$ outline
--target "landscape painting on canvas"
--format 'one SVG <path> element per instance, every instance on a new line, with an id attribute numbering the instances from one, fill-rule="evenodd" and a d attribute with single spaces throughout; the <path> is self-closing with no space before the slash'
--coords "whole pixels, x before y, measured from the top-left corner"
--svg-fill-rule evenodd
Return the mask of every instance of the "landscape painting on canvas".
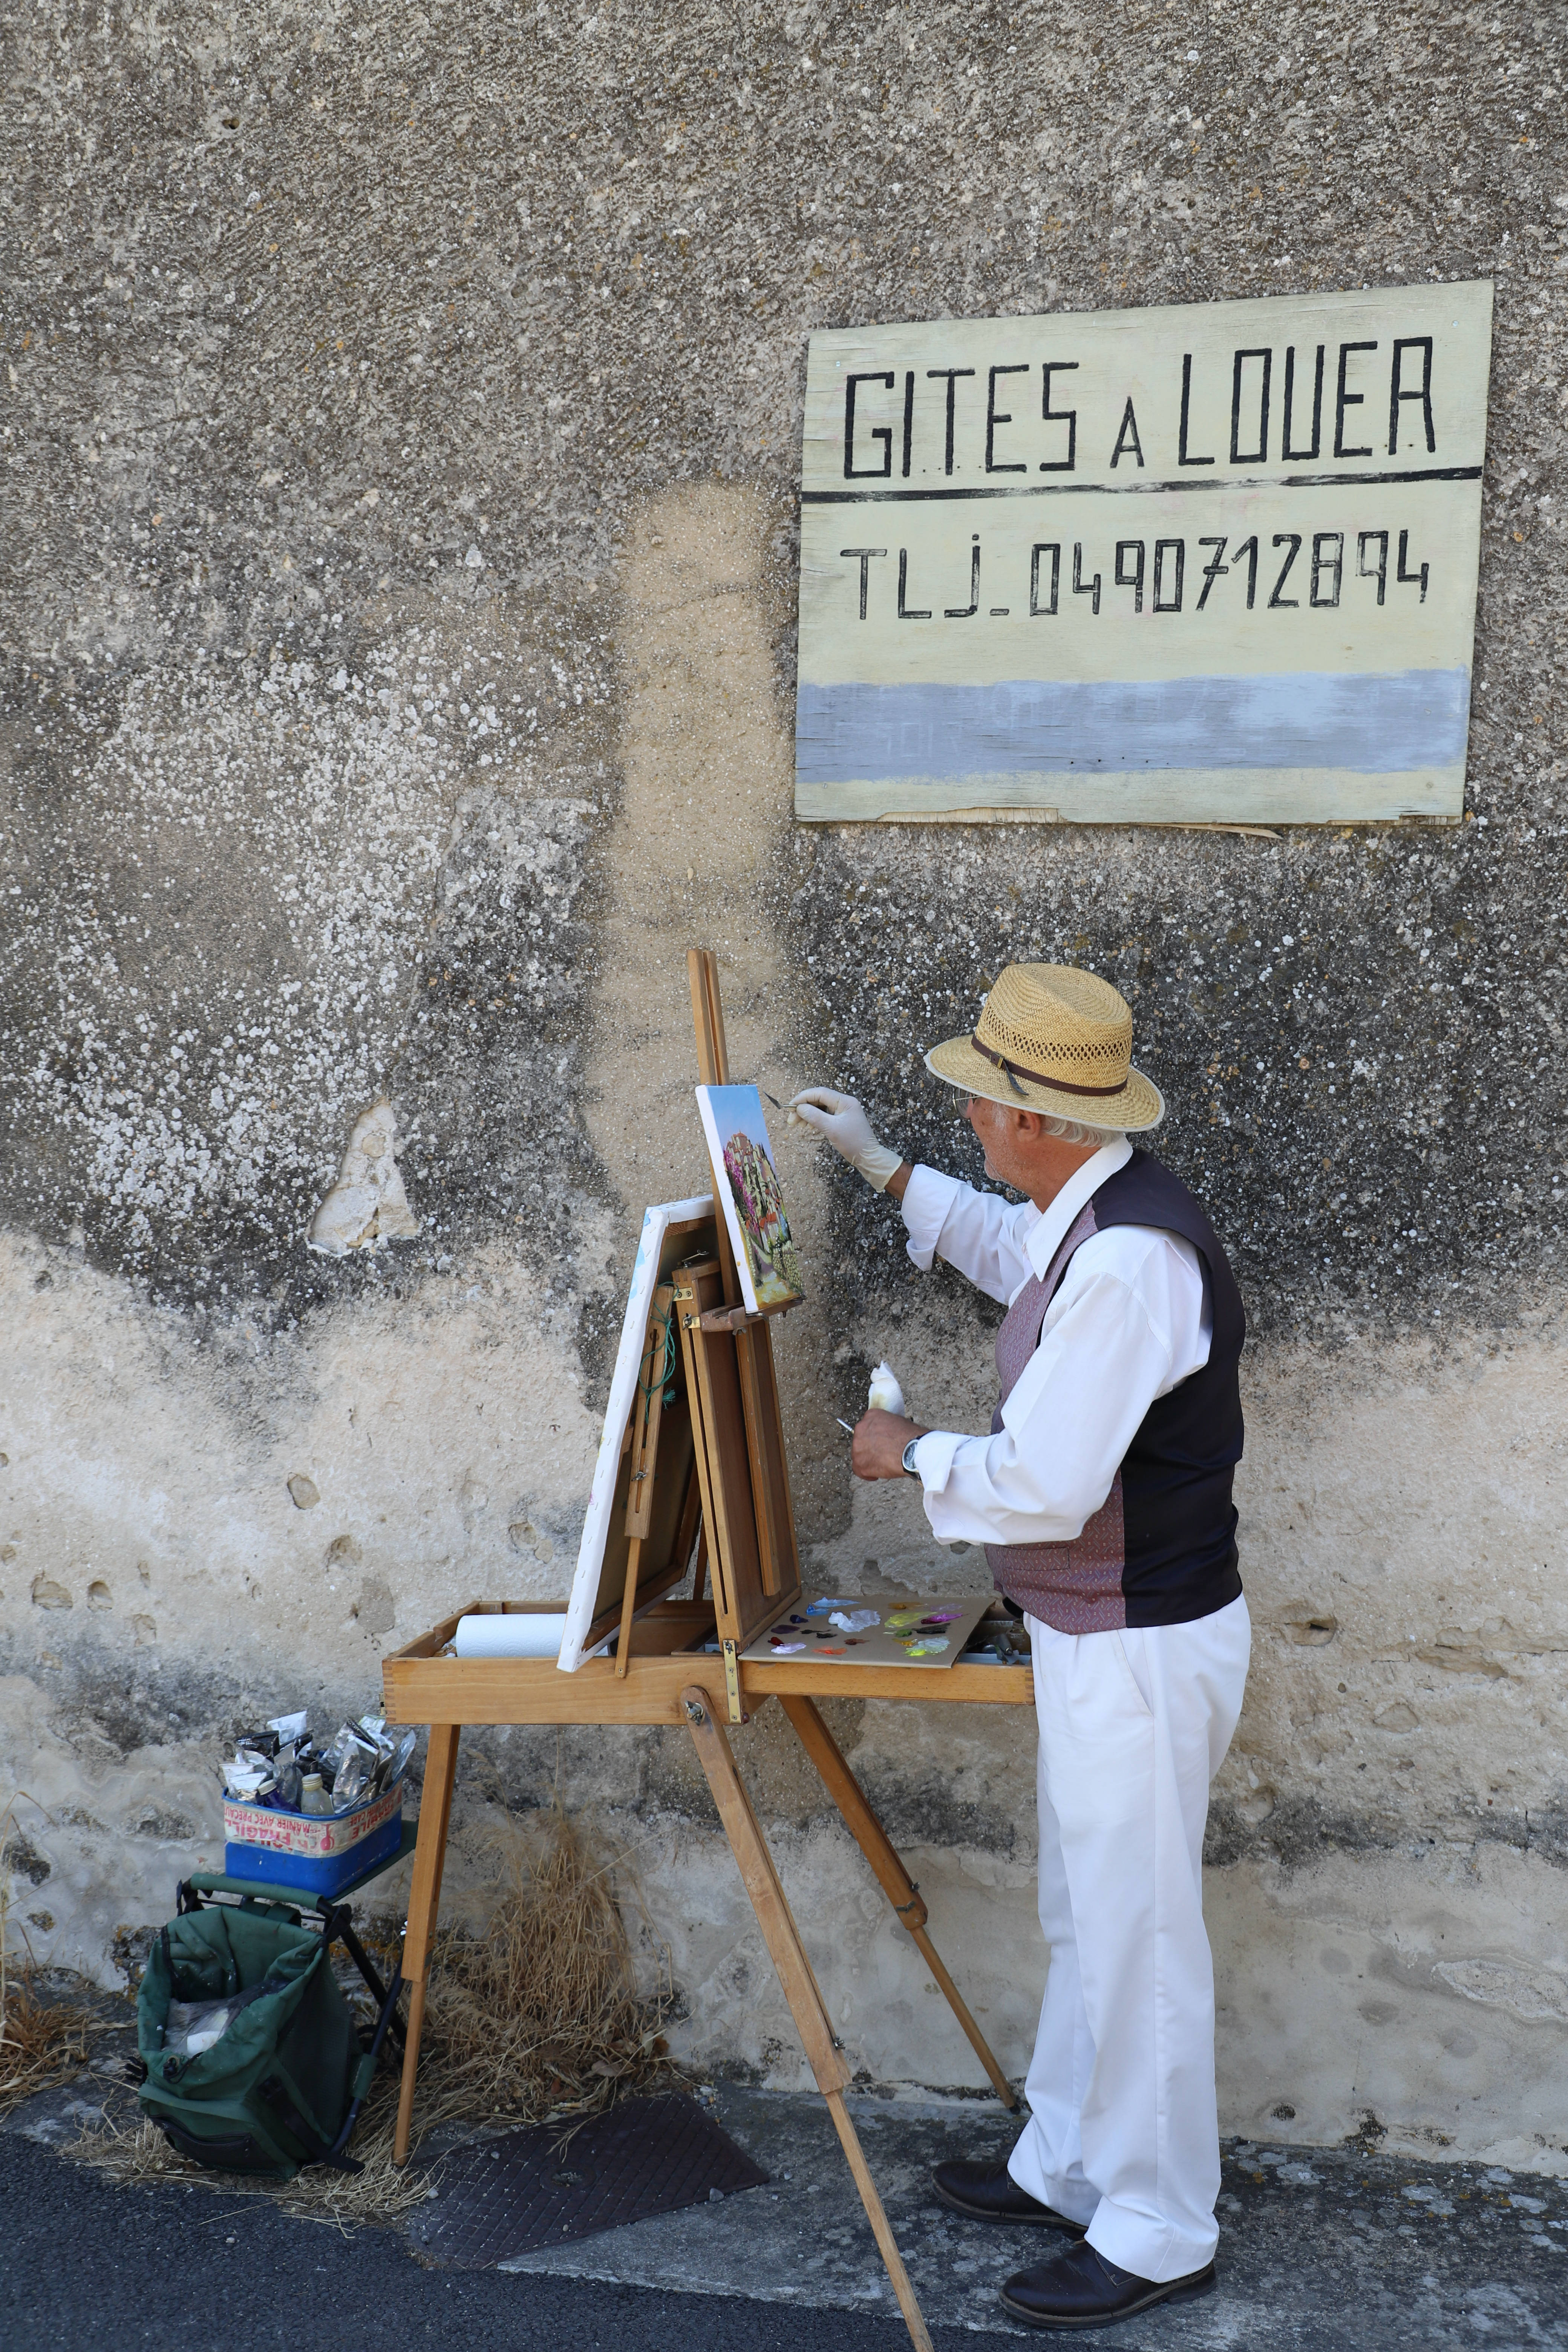
<path id="1" fill-rule="evenodd" d="M 740 1276 L 744 1304 L 753 1313 L 778 1307 L 805 1296 L 800 1266 L 769 1144 L 759 1092 L 754 1086 L 699 1086 L 696 1094 Z"/>

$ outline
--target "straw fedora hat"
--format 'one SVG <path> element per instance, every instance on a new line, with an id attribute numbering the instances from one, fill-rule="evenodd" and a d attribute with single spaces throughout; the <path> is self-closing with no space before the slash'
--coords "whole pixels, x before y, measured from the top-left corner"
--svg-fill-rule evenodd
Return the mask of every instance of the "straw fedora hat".
<path id="1" fill-rule="evenodd" d="M 1156 1086 L 1131 1066 L 1132 1026 L 1131 1009 L 1116 987 L 1091 972 L 1055 964 L 1006 965 L 985 999 L 973 1032 L 936 1045 L 925 1055 L 926 1066 L 938 1077 L 968 1095 L 1109 1129 L 1137 1132 L 1156 1126 L 1163 1117 L 1164 1102 Z"/>

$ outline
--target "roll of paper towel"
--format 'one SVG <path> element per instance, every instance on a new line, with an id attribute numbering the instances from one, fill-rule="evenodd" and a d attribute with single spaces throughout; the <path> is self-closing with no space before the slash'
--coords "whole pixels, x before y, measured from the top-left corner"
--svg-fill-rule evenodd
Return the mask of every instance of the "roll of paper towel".
<path id="1" fill-rule="evenodd" d="M 459 1618 L 454 1639 L 455 1654 L 461 1658 L 509 1658 L 557 1659 L 567 1622 L 564 1612 L 476 1613 Z"/>

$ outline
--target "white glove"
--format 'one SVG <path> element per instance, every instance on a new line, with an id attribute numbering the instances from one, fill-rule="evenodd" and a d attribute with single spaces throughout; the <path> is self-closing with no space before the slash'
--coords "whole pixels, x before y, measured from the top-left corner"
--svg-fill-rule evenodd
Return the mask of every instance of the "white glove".
<path id="1" fill-rule="evenodd" d="M 901 1155 L 884 1147 L 877 1140 L 862 1107 L 856 1098 L 823 1087 L 804 1089 L 792 1098 L 789 1108 L 803 1123 L 817 1131 L 876 1191 L 882 1192 L 903 1162 Z"/>

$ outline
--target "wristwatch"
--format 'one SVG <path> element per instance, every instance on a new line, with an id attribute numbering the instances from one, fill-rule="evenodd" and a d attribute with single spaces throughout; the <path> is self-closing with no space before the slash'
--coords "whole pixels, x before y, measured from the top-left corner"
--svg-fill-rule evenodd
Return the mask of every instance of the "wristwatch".
<path id="1" fill-rule="evenodd" d="M 912 1458 L 916 1448 L 921 1441 L 919 1436 L 909 1441 L 902 1452 L 901 1460 L 901 1467 L 906 1475 L 918 1477 L 920 1474 Z"/>

